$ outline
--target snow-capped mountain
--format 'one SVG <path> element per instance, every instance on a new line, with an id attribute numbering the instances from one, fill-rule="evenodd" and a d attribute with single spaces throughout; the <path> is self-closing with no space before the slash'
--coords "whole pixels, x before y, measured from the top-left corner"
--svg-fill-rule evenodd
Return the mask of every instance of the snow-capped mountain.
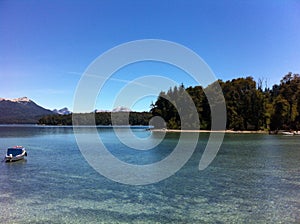
<path id="1" fill-rule="evenodd" d="M 108 112 L 112 112 L 109 110 L 97 110 L 97 109 L 93 111 L 96 113 Z"/>
<path id="2" fill-rule="evenodd" d="M 131 112 L 133 111 L 128 108 L 123 106 L 119 106 L 115 108 L 111 111 L 112 110 L 97 110 L 93 111 L 96 113 L 107 112 Z"/>
<path id="3" fill-rule="evenodd" d="M 7 101 L 19 103 L 27 103 L 31 101 L 28 97 L 23 97 L 19 98 L 12 99 L 4 98 L 0 98 L 0 101 Z"/>
<path id="4" fill-rule="evenodd" d="M 27 97 L 20 97 L 22 98 L 10 99 L 4 98 L 0 98 L 0 122 L 1 124 L 22 123 L 37 123 L 39 119 L 43 116 L 53 114 L 53 112 L 42 107 L 38 105 Z"/>
<path id="5" fill-rule="evenodd" d="M 130 112 L 132 111 L 128 108 L 123 106 L 119 106 L 115 108 L 111 111 L 114 112 Z"/>
<path id="6" fill-rule="evenodd" d="M 64 115 L 68 115 L 72 113 L 67 107 L 65 107 L 59 110 L 55 109 L 52 111 L 57 114 Z"/>

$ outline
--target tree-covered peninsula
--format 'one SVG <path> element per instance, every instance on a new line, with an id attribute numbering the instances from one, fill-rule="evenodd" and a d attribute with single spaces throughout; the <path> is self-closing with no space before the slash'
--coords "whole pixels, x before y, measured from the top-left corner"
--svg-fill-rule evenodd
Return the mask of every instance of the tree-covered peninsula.
<path id="1" fill-rule="evenodd" d="M 221 80 L 217 81 L 221 87 L 225 99 L 227 115 L 226 129 L 235 130 L 277 130 L 286 129 L 300 130 L 300 75 L 289 73 L 282 78 L 279 84 L 275 84 L 270 89 L 261 79 L 257 82 L 251 77 L 233 79 L 225 82 Z M 210 105 L 204 92 L 214 88 L 214 83 L 204 89 L 203 87 L 199 86 L 185 88 L 183 85 L 171 88 L 166 92 L 162 90 L 156 102 L 152 103 L 150 112 L 130 112 L 128 121 L 128 116 L 124 116 L 123 112 L 114 113 L 114 125 L 148 125 L 150 120 L 154 116 L 161 116 L 164 120 L 168 129 L 181 129 L 181 120 L 178 111 L 180 108 L 176 103 L 180 98 L 184 99 L 184 91 L 190 95 L 197 110 L 200 122 L 201 129 L 211 129 Z M 42 117 L 39 121 L 39 124 L 54 125 L 72 125 L 72 115 L 50 115 Z M 89 125 L 90 121 L 89 116 L 93 116 L 97 125 L 112 125 L 111 112 L 101 112 L 99 113 L 80 114 L 80 119 L 86 119 L 86 122 L 80 122 Z"/>
<path id="2" fill-rule="evenodd" d="M 217 80 L 222 89 L 226 104 L 227 118 L 226 129 L 237 130 L 278 130 L 283 129 L 287 130 L 291 129 L 296 130 L 300 130 L 300 75 L 289 73 L 282 78 L 279 85 L 275 84 L 270 88 L 260 80 L 256 83 L 252 77 L 239 78 L 224 82 L 221 80 Z M 161 116 L 166 122 L 167 128 L 174 129 L 181 129 L 180 117 L 176 108 L 176 101 L 181 98 L 184 90 L 192 97 L 198 113 L 201 125 L 201 129 L 211 129 L 210 105 L 204 91 L 203 87 L 199 86 L 185 88 L 182 86 L 171 88 L 166 92 L 162 91 L 159 96 L 156 102 L 152 104 L 151 114 L 155 116 Z M 214 88 L 214 84 L 212 84 L 205 89 L 208 91 Z"/>

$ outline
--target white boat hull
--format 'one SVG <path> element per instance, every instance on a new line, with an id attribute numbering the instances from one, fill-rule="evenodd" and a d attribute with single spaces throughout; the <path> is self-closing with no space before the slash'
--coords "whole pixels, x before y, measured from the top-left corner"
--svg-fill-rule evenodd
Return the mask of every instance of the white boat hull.
<path id="1" fill-rule="evenodd" d="M 25 156 L 21 155 L 23 156 L 18 156 L 12 157 L 6 156 L 5 158 L 6 162 L 13 162 L 18 161 L 24 159 Z"/>
<path id="2" fill-rule="evenodd" d="M 25 156 L 27 156 L 27 152 L 26 152 L 25 148 L 22 148 L 22 153 L 17 155 L 7 154 L 5 157 L 5 161 L 8 162 L 13 162 L 18 161 L 24 159 Z"/>
<path id="3" fill-rule="evenodd" d="M 283 135 L 294 135 L 294 133 L 292 132 L 282 132 Z"/>

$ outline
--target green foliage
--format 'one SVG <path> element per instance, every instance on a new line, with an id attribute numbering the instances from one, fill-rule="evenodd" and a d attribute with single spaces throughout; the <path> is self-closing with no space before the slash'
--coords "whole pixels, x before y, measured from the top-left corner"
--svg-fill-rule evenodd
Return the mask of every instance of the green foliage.
<path id="1" fill-rule="evenodd" d="M 226 128 L 236 130 L 258 130 L 269 129 L 273 130 L 282 129 L 292 129 L 296 130 L 300 129 L 300 76 L 297 74 L 288 73 L 281 81 L 280 85 L 274 85 L 271 91 L 267 86 L 264 91 L 262 88 L 262 81 L 257 85 L 252 77 L 240 78 L 225 82 L 218 80 L 223 92 L 226 104 L 227 114 L 227 123 Z M 214 83 L 204 89 L 200 86 L 190 87 L 185 90 L 182 84 L 180 87 L 170 88 L 167 93 L 161 92 L 156 102 L 152 105 L 151 113 L 155 116 L 161 116 L 167 124 L 167 128 L 178 129 L 181 127 L 179 114 L 181 109 L 177 103 L 182 96 L 184 90 L 190 95 L 196 107 L 201 125 L 200 129 L 210 129 L 211 123 L 211 117 L 210 113 L 211 109 L 218 104 L 220 95 L 213 94 L 216 89 Z M 205 92 L 210 94 L 211 98 L 209 103 Z"/>
<path id="2" fill-rule="evenodd" d="M 226 128 L 234 130 L 272 130 L 287 129 L 300 130 L 300 75 L 289 73 L 282 78 L 280 85 L 275 85 L 270 89 L 266 87 L 263 91 L 261 79 L 257 85 L 252 77 L 240 78 L 224 82 L 218 79 L 218 84 L 221 86 L 226 103 L 227 117 L 227 121 Z M 168 129 L 178 129 L 183 128 L 182 120 L 187 120 L 192 121 L 188 125 L 184 124 L 184 128 L 194 129 L 199 127 L 192 122 L 198 119 L 191 114 L 183 113 L 185 117 L 180 117 L 182 110 L 191 111 L 190 105 L 186 103 L 186 93 L 190 96 L 197 110 L 200 122 L 200 129 L 211 129 L 211 108 L 214 108 L 222 100 L 218 94 L 213 94 L 217 91 L 216 82 L 203 89 L 201 86 L 189 87 L 185 89 L 183 85 L 171 88 L 166 92 L 162 91 L 159 96 L 156 102 L 151 104 L 151 112 L 129 112 L 117 112 L 112 114 L 108 112 L 80 114 L 79 119 L 86 125 L 93 124 L 95 119 L 96 125 L 128 125 L 128 120 L 130 125 L 148 125 L 151 118 L 155 116 L 163 117 Z M 54 125 L 72 125 L 72 115 L 49 115 L 39 119 L 39 124 Z M 209 93 L 210 97 L 210 103 L 204 93 Z M 113 124 L 111 117 L 112 115 L 114 119 Z"/>
<path id="3" fill-rule="evenodd" d="M 256 83 L 251 76 L 246 78 L 242 78 L 234 79 L 225 83 L 220 84 L 223 90 L 227 108 L 227 128 L 237 130 L 246 130 L 253 129 L 257 130 L 262 128 L 263 124 L 264 116 L 265 112 L 264 101 L 264 94 L 261 90 L 256 88 Z"/>
<path id="4" fill-rule="evenodd" d="M 271 117 L 271 129 L 279 129 L 286 128 L 288 123 L 290 122 L 289 116 L 290 108 L 289 102 L 285 99 L 284 99 L 282 95 L 280 95 L 276 97 L 273 104 L 274 108 L 274 112 Z"/>
<path id="5" fill-rule="evenodd" d="M 123 112 L 116 112 L 112 113 L 108 112 L 101 112 L 99 113 L 84 113 L 76 115 L 76 119 L 80 119 L 80 124 L 89 125 L 112 125 L 112 120 L 111 118 L 113 115 L 114 125 L 148 125 L 149 121 L 152 116 L 149 112 L 129 112 L 131 113 Z M 72 125 L 72 114 L 68 115 L 60 115 L 57 114 L 45 116 L 40 119 L 38 123 L 45 125 Z"/>

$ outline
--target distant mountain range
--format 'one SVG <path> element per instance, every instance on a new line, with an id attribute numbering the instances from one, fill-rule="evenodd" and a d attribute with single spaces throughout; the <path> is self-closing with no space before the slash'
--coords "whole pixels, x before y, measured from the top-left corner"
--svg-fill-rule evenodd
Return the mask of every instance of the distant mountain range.
<path id="1" fill-rule="evenodd" d="M 68 115 L 72 113 L 73 112 L 69 111 L 69 109 L 65 107 L 59 110 L 55 109 L 52 111 L 57 114 L 64 115 Z"/>
<path id="2" fill-rule="evenodd" d="M 21 97 L 23 98 L 11 99 L 0 98 L 0 124 L 34 124 L 43 116 L 47 115 L 54 114 L 54 112 L 50 110 L 44 108 L 38 105 L 28 98 L 26 97 Z"/>
<path id="3" fill-rule="evenodd" d="M 133 112 L 132 110 L 126 107 L 122 106 L 119 106 L 117 107 L 112 110 L 97 110 L 93 111 L 96 113 L 107 112 Z"/>
<path id="4" fill-rule="evenodd" d="M 69 109 L 65 107 L 59 110 L 55 109 L 53 111 L 44 108 L 38 105 L 27 97 L 22 97 L 20 98 L 12 99 L 0 98 L 0 124 L 34 124 L 38 123 L 39 119 L 47 115 L 52 115 L 56 114 L 63 115 L 68 115 L 72 113 Z M 102 112 L 131 112 L 131 110 L 126 107 L 120 106 L 113 109 L 112 111 L 97 110 L 93 111 L 97 113 Z"/>

